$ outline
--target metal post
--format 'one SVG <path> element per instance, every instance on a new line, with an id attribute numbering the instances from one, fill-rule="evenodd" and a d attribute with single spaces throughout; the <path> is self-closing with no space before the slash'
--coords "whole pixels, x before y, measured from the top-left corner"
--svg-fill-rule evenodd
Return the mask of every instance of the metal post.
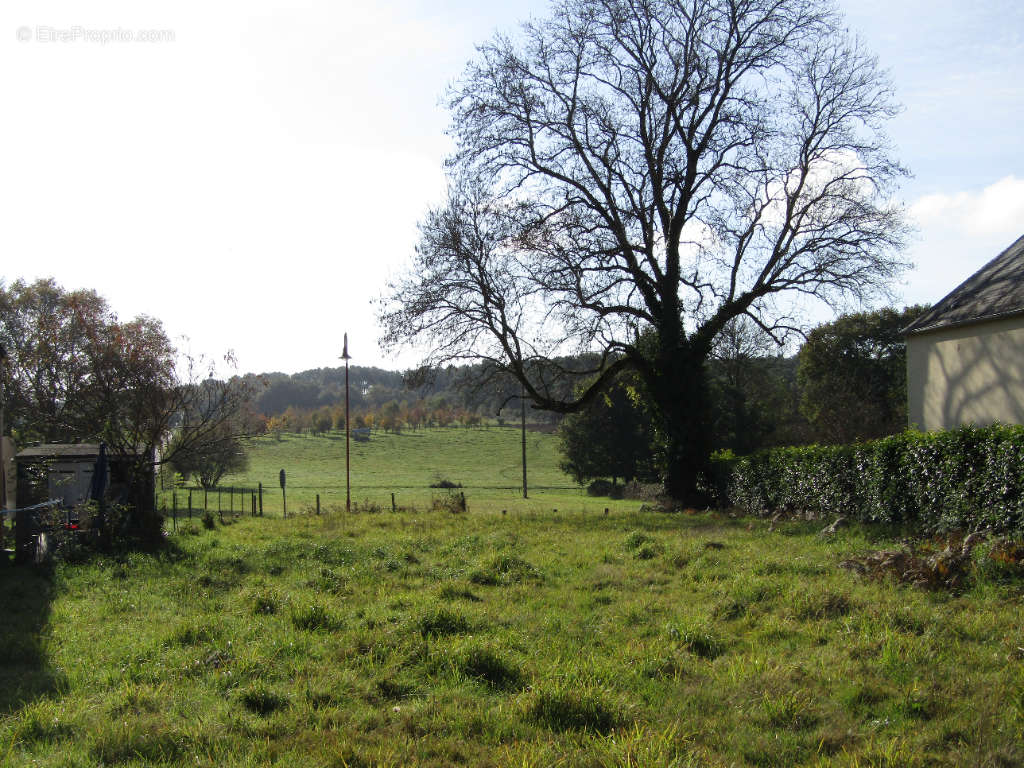
<path id="1" fill-rule="evenodd" d="M 345 389 L 346 427 L 346 512 L 350 512 L 351 508 L 350 485 L 350 421 L 349 398 L 349 362 L 350 356 L 348 351 L 347 338 L 347 333 L 345 333 L 342 359 L 345 361 L 345 381 L 346 385 Z"/>

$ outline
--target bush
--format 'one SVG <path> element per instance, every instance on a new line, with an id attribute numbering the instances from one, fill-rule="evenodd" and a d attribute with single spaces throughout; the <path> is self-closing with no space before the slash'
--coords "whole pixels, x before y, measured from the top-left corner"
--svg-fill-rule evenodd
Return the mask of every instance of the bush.
<path id="1" fill-rule="evenodd" d="M 715 483 L 725 487 L 725 501 L 751 514 L 765 515 L 780 511 L 823 516 L 841 515 L 861 521 L 913 526 L 931 533 L 983 528 L 1005 531 L 1024 531 L 1024 475 L 1020 471 L 1024 457 L 1024 426 L 993 425 L 986 427 L 966 426 L 942 432 L 923 433 L 912 431 L 874 441 L 837 446 L 811 446 L 765 450 L 743 458 L 713 459 L 713 475 L 729 478 Z"/>
<path id="2" fill-rule="evenodd" d="M 435 497 L 432 501 L 432 508 L 434 512 L 445 511 L 455 514 L 467 512 L 467 504 L 464 492 L 457 492 L 451 491 L 444 496 L 439 498 Z"/>
<path id="3" fill-rule="evenodd" d="M 624 492 L 624 487 L 605 479 L 595 479 L 588 484 L 586 490 L 587 496 L 602 497 L 606 497 L 617 500 L 623 498 Z"/>

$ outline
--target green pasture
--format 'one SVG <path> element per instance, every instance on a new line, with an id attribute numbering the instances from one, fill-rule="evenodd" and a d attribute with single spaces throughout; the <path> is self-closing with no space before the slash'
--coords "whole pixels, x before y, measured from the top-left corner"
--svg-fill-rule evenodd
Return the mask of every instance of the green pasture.
<path id="1" fill-rule="evenodd" d="M 395 435 L 361 447 L 362 492 L 381 500 L 392 484 L 416 502 L 398 509 L 362 505 L 354 512 L 179 521 L 161 552 L 82 556 L 45 567 L 0 567 L 0 766 L 80 767 L 112 766 L 365 768 L 371 766 L 644 767 L 901 766 L 1019 766 L 1024 764 L 1024 636 L 1021 574 L 975 550 L 977 567 L 962 592 L 930 591 L 858 575 L 840 565 L 848 557 L 895 546 L 906 533 L 853 526 L 823 539 L 821 521 L 777 523 L 720 513 L 666 514 L 558 488 L 547 491 L 560 507 L 500 489 L 501 467 L 514 466 L 517 434 L 494 429 Z M 340 441 L 297 437 L 257 442 L 249 479 L 285 466 L 301 490 L 334 484 Z M 454 514 L 429 504 L 431 491 L 416 487 L 438 474 L 464 483 L 470 510 Z M 537 475 L 557 486 L 558 472 L 540 464 L 551 437 L 536 441 Z M 388 452 L 402 461 L 390 467 L 380 461 Z M 333 457 L 319 455 L 338 441 Z"/>
<path id="2" fill-rule="evenodd" d="M 375 431 L 367 442 L 351 440 L 351 499 L 357 505 L 378 504 L 390 508 L 392 492 L 399 507 L 425 507 L 445 492 L 429 487 L 442 480 L 461 485 L 470 506 L 507 506 L 522 502 L 521 432 L 515 428 L 494 426 L 477 428 L 448 427 L 407 430 L 397 434 Z M 345 506 L 345 433 L 333 433 L 323 436 L 285 434 L 279 439 L 269 436 L 249 440 L 247 447 L 251 461 L 248 471 L 224 477 L 220 484 L 224 488 L 235 487 L 254 488 L 263 483 L 265 513 L 279 516 L 282 511 L 282 496 L 278 481 L 280 469 L 285 469 L 288 511 L 311 510 L 319 493 L 322 509 L 335 511 Z M 559 469 L 558 437 L 550 433 L 527 431 L 528 502 L 516 508 L 537 512 L 570 506 L 575 510 L 602 510 L 608 503 L 587 497 L 574 480 Z M 169 508 L 172 500 L 169 491 L 160 492 L 160 503 Z M 206 496 L 207 506 L 216 509 L 216 494 Z M 187 494 L 178 492 L 179 510 L 187 503 Z M 220 503 L 227 510 L 230 499 L 222 491 Z M 193 493 L 193 504 L 200 507 L 202 493 Z M 640 505 L 626 501 L 619 505 L 631 509 Z"/>

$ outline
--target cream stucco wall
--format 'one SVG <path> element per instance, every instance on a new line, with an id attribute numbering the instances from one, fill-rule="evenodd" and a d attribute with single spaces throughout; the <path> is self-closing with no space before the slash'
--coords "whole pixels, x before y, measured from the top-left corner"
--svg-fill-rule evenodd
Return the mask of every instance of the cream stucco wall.
<path id="1" fill-rule="evenodd" d="M 1013 318 L 933 331 L 909 336 L 907 342 L 908 417 L 910 425 L 925 430 L 950 428 L 969 423 L 983 425 L 995 422 L 1024 424 L 1024 315 Z"/>

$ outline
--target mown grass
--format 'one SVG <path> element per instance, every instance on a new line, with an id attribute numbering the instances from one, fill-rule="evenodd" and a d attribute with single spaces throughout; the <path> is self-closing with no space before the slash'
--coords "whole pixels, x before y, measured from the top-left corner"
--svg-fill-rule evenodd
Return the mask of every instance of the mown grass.
<path id="1" fill-rule="evenodd" d="M 710 513 L 692 516 L 624 512 L 585 514 L 573 509 L 531 517 L 491 506 L 460 515 L 429 511 L 242 520 L 210 529 L 182 526 L 162 554 L 98 558 L 81 565 L 59 565 L 49 574 L 10 568 L 0 573 L 5 610 L 0 764 L 52 766 L 434 766 L 461 765 L 535 766 L 1011 766 L 1024 762 L 1024 641 L 1019 580 L 982 581 L 956 596 L 860 579 L 837 565 L 845 555 L 887 544 L 871 531 L 847 529 L 828 542 L 815 535 L 820 525 L 790 523 L 769 534 L 767 524 Z"/>

